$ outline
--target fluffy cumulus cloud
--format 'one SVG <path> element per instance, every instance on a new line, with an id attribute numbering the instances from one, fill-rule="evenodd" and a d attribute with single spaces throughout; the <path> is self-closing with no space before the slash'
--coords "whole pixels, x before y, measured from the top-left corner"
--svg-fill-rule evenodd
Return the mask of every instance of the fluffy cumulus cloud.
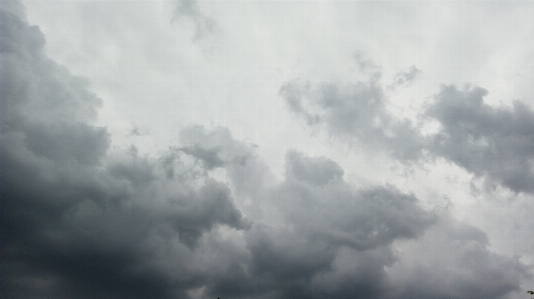
<path id="1" fill-rule="evenodd" d="M 2 100 L 1 195 L 2 277 L 1 298 L 280 298 L 504 298 L 520 290 L 522 281 L 531 278 L 529 269 L 519 258 L 493 252 L 485 231 L 456 219 L 447 211 L 426 209 L 416 195 L 390 185 L 371 184 L 357 188 L 345 178 L 347 170 L 331 158 L 306 154 L 298 149 L 287 150 L 283 178 L 277 178 L 258 154 L 258 145 L 236 139 L 228 128 L 191 125 L 181 129 L 178 140 L 160 154 L 143 154 L 134 146 L 125 149 L 111 147 L 113 135 L 95 123 L 104 100 L 90 91 L 89 82 L 50 59 L 44 50 L 45 38 L 38 27 L 29 25 L 19 1 L 4 1 L 0 13 L 0 87 Z M 361 69 L 370 74 L 369 79 L 355 84 L 288 82 L 279 91 L 291 110 L 311 126 L 326 127 L 331 134 L 367 144 L 373 149 L 383 148 L 401 161 L 416 161 L 427 152 L 451 161 L 490 182 L 519 191 L 531 192 L 531 155 L 532 111 L 519 102 L 509 109 L 493 108 L 483 103 L 484 89 L 444 87 L 426 110 L 425 116 L 440 123 L 438 131 L 424 138 L 410 121 L 394 118 L 386 109 L 387 97 L 380 84 L 380 71 L 373 63 L 359 59 Z M 197 2 L 182 1 L 177 13 L 199 17 Z M 394 79 L 398 86 L 409 83 L 418 71 L 414 68 Z"/>

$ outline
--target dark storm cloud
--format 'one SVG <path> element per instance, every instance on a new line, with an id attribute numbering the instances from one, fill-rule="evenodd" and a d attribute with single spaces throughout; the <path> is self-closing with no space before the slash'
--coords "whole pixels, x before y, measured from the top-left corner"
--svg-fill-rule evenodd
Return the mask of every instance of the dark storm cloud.
<path id="1" fill-rule="evenodd" d="M 206 177 L 182 177 L 178 180 L 167 180 L 161 160 L 139 156 L 134 148 L 128 152 L 109 153 L 110 136 L 105 129 L 92 124 L 102 100 L 87 90 L 87 83 L 84 79 L 71 75 L 68 70 L 47 58 L 43 49 L 46 40 L 37 26 L 29 26 L 22 15 L 20 3 L 4 2 L 0 11 L 1 61 L 0 85 L 2 100 L 2 214 L 1 220 L 2 248 L 2 298 L 39 298 L 43 296 L 85 298 L 187 298 L 186 290 L 200 285 L 208 276 L 188 266 L 200 239 L 222 224 L 238 230 L 250 226 L 235 206 L 229 189 L 226 185 Z"/>
<path id="2" fill-rule="evenodd" d="M 207 16 L 199 9 L 197 0 L 179 0 L 176 6 L 174 14 L 174 19 L 178 20 L 183 19 L 187 19 L 193 23 L 194 29 L 194 34 L 192 38 L 193 41 L 199 40 L 212 33 L 214 29 L 215 25 L 215 21 Z"/>
<path id="3" fill-rule="evenodd" d="M 516 192 L 534 192 L 534 113 L 531 108 L 518 101 L 513 102 L 513 106 L 509 108 L 488 106 L 484 101 L 484 96 L 488 95 L 485 89 L 474 86 L 468 86 L 463 89 L 459 89 L 454 86 L 442 86 L 440 91 L 434 98 L 434 102 L 426 109 L 426 115 L 440 123 L 440 130 L 433 136 L 429 149 L 436 154 L 449 160 L 477 176 L 485 178 L 488 185 L 500 184 Z"/>

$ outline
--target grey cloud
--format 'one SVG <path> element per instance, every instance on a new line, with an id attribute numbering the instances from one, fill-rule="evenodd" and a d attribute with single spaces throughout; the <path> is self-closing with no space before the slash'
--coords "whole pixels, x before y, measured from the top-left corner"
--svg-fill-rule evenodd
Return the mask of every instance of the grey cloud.
<path id="1" fill-rule="evenodd" d="M 104 128 L 97 128 L 82 123 L 72 124 L 63 124 L 53 124 L 49 126 L 45 126 L 41 124 L 30 124 L 24 128 L 26 148 L 36 155 L 46 159 L 54 161 L 58 163 L 65 163 L 68 159 L 72 159 L 79 163 L 88 164 L 92 164 L 97 163 L 99 159 L 106 151 L 109 145 L 109 138 L 107 132 Z"/>
<path id="2" fill-rule="evenodd" d="M 283 182 L 272 185 L 264 185 L 255 191 L 254 204 L 263 205 L 266 220 L 256 219 L 250 230 L 244 232 L 245 251 L 227 265 L 225 275 L 211 276 L 206 291 L 210 296 L 254 298 L 327 298 L 331 297 L 348 298 L 356 296 L 363 298 L 373 298 L 385 296 L 391 291 L 388 274 L 384 269 L 397 262 L 392 247 L 395 241 L 419 238 L 436 220 L 436 215 L 420 208 L 416 198 L 389 186 L 378 186 L 356 191 L 343 180 L 343 169 L 332 160 L 322 157 L 310 157 L 293 150 L 286 154 L 286 177 Z M 198 126 L 191 126 L 182 132 L 182 144 L 189 142 L 205 149 L 217 148 L 219 158 L 225 162 L 223 168 L 230 172 L 231 167 L 250 167 L 246 172 L 260 178 L 265 174 L 250 169 L 257 167 L 262 168 L 251 148 L 233 139 L 227 129 L 219 128 L 210 131 Z M 237 186 L 242 177 L 229 175 L 232 185 Z M 244 165 L 239 162 L 238 156 L 248 156 Z M 466 235 L 477 235 L 468 231 Z"/>
<path id="3" fill-rule="evenodd" d="M 411 84 L 415 79 L 415 78 L 422 72 L 415 67 L 416 66 L 411 66 L 408 70 L 400 72 L 396 74 L 393 80 L 393 82 L 390 86 L 390 88 L 394 88 L 398 86 L 405 86 Z"/>
<path id="4" fill-rule="evenodd" d="M 209 230 L 218 224 L 226 224 L 233 228 L 244 229 L 249 226 L 248 222 L 244 220 L 242 215 L 235 207 L 228 187 L 222 183 L 210 179 L 198 192 L 197 198 L 191 198 L 191 196 L 184 198 L 178 198 L 172 203 L 182 207 L 175 212 L 169 215 L 172 220 L 172 225 L 177 229 L 180 239 L 184 241 L 189 245 L 193 245 L 198 239 L 204 231 Z"/>
<path id="5" fill-rule="evenodd" d="M 245 248 L 238 249 L 242 252 L 226 265 L 224 275 L 211 277 L 206 292 L 210 296 L 255 298 L 407 298 L 477 298 L 482 297 L 499 298 L 519 289 L 520 281 L 528 277 L 527 268 L 516 259 L 490 252 L 487 234 L 475 227 L 460 223 L 445 215 L 439 215 L 422 209 L 413 195 L 405 194 L 390 186 L 377 186 L 356 190 L 342 179 L 343 169 L 332 160 L 322 157 L 309 157 L 292 149 L 286 156 L 286 178 L 282 183 L 263 187 L 271 190 L 256 189 L 255 202 L 264 207 L 265 221 L 256 218 L 251 230 L 244 232 Z M 206 148 L 212 148 L 219 142 L 219 155 L 223 161 L 235 161 L 236 154 L 247 152 L 245 144 L 233 140 L 227 129 L 219 128 L 209 131 L 197 126 L 185 130 L 183 139 L 196 142 Z M 395 250 L 397 242 L 405 242 L 414 246 L 404 254 Z M 259 164 L 250 149 L 247 166 L 253 167 Z M 238 184 L 240 176 L 230 176 L 231 184 Z M 441 275 L 447 280 L 438 286 Z M 263 174 L 251 172 L 259 177 Z M 462 269 L 460 274 L 454 269 Z"/>
<path id="6" fill-rule="evenodd" d="M 286 179 L 266 195 L 268 202 L 274 206 L 273 210 L 266 211 L 268 220 L 279 217 L 278 223 L 256 221 L 252 229 L 246 232 L 245 237 L 250 254 L 246 266 L 247 271 L 240 271 L 231 279 L 223 280 L 230 285 L 241 285 L 229 290 L 217 288 L 225 296 L 281 298 L 328 298 L 333 297 L 348 298 L 356 296 L 363 298 L 375 298 L 384 294 L 387 287 L 387 274 L 383 267 L 394 262 L 391 244 L 396 240 L 416 238 L 434 222 L 434 215 L 420 208 L 415 197 L 404 194 L 392 187 L 374 187 L 364 190 L 355 191 L 341 178 L 343 171 L 337 163 L 323 157 L 308 157 L 296 151 L 290 151 L 286 156 Z M 311 172 L 327 172 L 323 177 Z"/>
<path id="7" fill-rule="evenodd" d="M 166 170 L 159 159 L 139 156 L 136 150 L 111 152 L 109 148 L 111 137 L 105 129 L 92 124 L 103 101 L 87 90 L 87 80 L 72 75 L 64 68 L 47 58 L 44 50 L 44 37 L 36 26 L 29 26 L 26 20 L 6 9 L 3 2 L 0 18 L 2 35 L 0 46 L 2 66 L 0 76 L 2 103 L 2 188 L 1 192 L 2 204 L 0 223 L 2 238 L 2 280 L 1 291 L 3 298 L 39 298 L 43 296 L 85 298 L 188 298 L 186 291 L 206 282 L 209 275 L 199 271 L 190 265 L 196 254 L 195 248 L 205 245 L 203 238 L 216 238 L 217 228 L 223 225 L 232 229 L 246 229 L 250 224 L 236 207 L 229 189 L 226 185 L 204 176 L 197 177 L 185 176 L 172 180 L 165 177 Z M 175 167 L 185 164 L 176 163 Z"/>
<path id="8" fill-rule="evenodd" d="M 6 0 L 1 3 L 0 2 L 0 7 L 1 9 L 14 15 L 20 19 L 24 21 L 26 21 L 26 13 L 24 5 L 19 1 L 17 0 Z"/>
<path id="9" fill-rule="evenodd" d="M 381 247 L 371 251 L 356 251 L 345 249 L 340 250 L 334 262 L 334 268 L 338 270 L 314 278 L 313 298 L 384 298 L 389 288 L 388 276 L 384 269 L 396 260 L 389 247 Z"/>
<path id="10" fill-rule="evenodd" d="M 150 132 L 148 128 L 141 128 L 137 125 L 136 124 L 132 124 L 132 126 L 127 135 L 127 137 L 137 136 L 141 136 L 148 135 Z"/>
<path id="11" fill-rule="evenodd" d="M 392 187 L 374 187 L 354 192 L 345 181 L 327 185 L 321 185 L 310 182 L 301 182 L 288 180 L 276 193 L 282 213 L 286 214 L 286 218 L 297 228 L 314 238 L 321 239 L 329 243 L 350 247 L 356 250 L 366 250 L 389 244 L 398 238 L 415 238 L 429 225 L 433 222 L 433 216 L 419 207 L 415 197 L 404 194 Z"/>
<path id="12" fill-rule="evenodd" d="M 296 280 L 309 281 L 315 274 L 332 270 L 332 263 L 335 257 L 335 247 L 326 242 L 318 242 L 305 236 L 285 231 L 279 231 L 266 227 L 258 227 L 253 233 L 249 234 L 248 244 L 252 253 L 252 263 L 251 267 L 255 274 L 261 277 L 269 277 L 276 280 L 280 283 Z"/>
<path id="13" fill-rule="evenodd" d="M 437 225 L 426 231 L 425 236 L 416 243 L 408 244 L 410 256 L 392 265 L 388 271 L 391 275 L 395 292 L 391 293 L 392 298 L 502 298 L 511 293 L 521 290 L 518 282 L 531 277 L 528 273 L 528 268 L 515 257 L 509 257 L 491 252 L 488 248 L 488 240 L 485 233 L 474 227 L 454 220 L 449 217 L 442 217 Z"/>
<path id="14" fill-rule="evenodd" d="M 302 93 L 309 91 L 310 85 L 308 84 L 295 84 L 289 83 L 282 86 L 279 93 L 285 100 L 287 104 L 291 111 L 304 118 L 307 125 L 315 125 L 321 123 L 322 121 L 321 117 L 317 114 L 313 114 L 304 108 L 302 102 Z"/>
<path id="15" fill-rule="evenodd" d="M 432 141 L 429 147 L 432 152 L 451 161 L 477 176 L 485 178 L 489 186 L 496 184 L 500 184 L 516 192 L 534 192 L 534 176 L 532 164 L 534 160 L 534 113 L 531 108 L 518 101 L 514 102 L 511 108 L 498 107 L 494 108 L 485 103 L 483 99 L 487 92 L 484 88 L 473 86 L 467 86 L 463 89 L 459 89 L 454 86 L 442 86 L 440 91 L 434 98 L 434 102 L 426 109 L 426 116 L 439 122 L 441 129 L 432 137 Z"/>
<path id="16" fill-rule="evenodd" d="M 340 180 L 344 174 L 343 169 L 338 164 L 333 161 L 323 157 L 312 158 L 306 157 L 295 151 L 289 151 L 286 156 L 286 172 L 287 170 L 286 176 L 293 176 L 298 180 L 308 181 L 309 183 L 321 185 Z"/>
<path id="17" fill-rule="evenodd" d="M 533 171 L 534 151 L 534 113 L 530 107 L 519 101 L 514 101 L 511 108 L 493 107 L 485 103 L 483 99 L 487 92 L 484 88 L 472 86 L 460 89 L 453 86 L 443 86 L 435 96 L 433 102 L 426 107 L 421 116 L 423 122 L 436 121 L 440 126 L 437 132 L 425 136 L 408 120 L 398 118 L 386 110 L 388 100 L 378 81 L 369 80 L 347 84 L 334 82 L 312 84 L 308 82 L 292 81 L 285 83 L 280 90 L 280 96 L 285 100 L 290 111 L 302 119 L 313 128 L 324 128 L 333 136 L 372 150 L 378 149 L 390 154 L 401 162 L 411 162 L 440 157 L 452 162 L 478 177 L 484 178 L 488 189 L 501 185 L 515 192 L 534 192 L 534 175 Z M 413 79 L 419 71 L 414 66 L 407 72 L 399 75 L 396 82 L 404 84 Z"/>
<path id="18" fill-rule="evenodd" d="M 300 225 L 316 237 L 327 239 L 329 243 L 338 243 L 352 247 L 358 250 L 363 250 L 387 244 L 398 238 L 414 238 L 433 222 L 433 216 L 417 206 L 418 200 L 413 196 L 404 194 L 390 186 L 380 186 L 354 191 L 342 178 L 343 171 L 339 165 L 333 161 L 322 157 L 310 158 L 291 150 L 286 156 L 287 180 L 280 188 L 277 194 L 280 198 L 280 204 L 285 208 L 283 212 L 288 214 L 287 219 L 292 219 L 294 225 Z"/>
<path id="19" fill-rule="evenodd" d="M 24 26 L 24 20 L 19 17 L 23 9 L 19 7 L 22 4 L 11 1 L 6 2 L 8 3 L 2 3 L 3 15 L 2 21 L 0 24 L 0 29 L 2 33 L 2 45 L 0 49 L 1 53 L 8 53 L 19 56 L 26 56 L 23 58 L 28 58 L 29 55 L 34 55 L 41 50 L 45 43 L 44 36 L 40 31 L 37 26 Z M 24 32 L 23 34 L 19 34 L 19 30 Z"/>
<path id="20" fill-rule="evenodd" d="M 206 149 L 202 147 L 198 144 L 193 144 L 192 146 L 188 147 L 181 148 L 180 150 L 185 153 L 194 157 L 200 161 L 205 169 L 210 170 L 218 167 L 222 167 L 224 164 L 223 160 L 218 156 L 219 149 L 216 148 Z"/>
<path id="21" fill-rule="evenodd" d="M 211 18 L 208 17 L 199 9 L 197 0 L 179 0 L 176 7 L 174 14 L 174 19 L 189 19 L 192 23 L 194 27 L 194 34 L 191 40 L 195 41 L 203 38 L 207 35 L 211 34 L 214 30 L 215 26 L 215 21 Z"/>
<path id="22" fill-rule="evenodd" d="M 266 184 L 272 180 L 272 176 L 266 165 L 258 160 L 255 147 L 234 139 L 231 133 L 227 128 L 219 127 L 209 130 L 197 125 L 192 125 L 182 130 L 180 134 L 180 142 L 185 146 L 180 150 L 198 159 L 208 167 L 219 167 L 223 165 L 228 174 L 232 180 L 238 194 L 244 194 L 250 196 L 256 196 Z"/>
<path id="23" fill-rule="evenodd" d="M 328 294 L 323 297 L 347 297 L 356 295 L 363 298 L 502 298 L 520 290 L 521 282 L 530 277 L 529 268 L 517 259 L 489 251 L 489 238 L 479 229 L 456 221 L 447 215 L 429 214 L 418 207 L 416 198 L 387 187 L 375 187 L 354 192 L 341 180 L 329 180 L 329 170 L 316 159 L 306 159 L 294 152 L 287 155 L 293 160 L 286 163 L 288 177 L 276 194 L 280 208 L 298 236 L 307 235 L 317 242 L 323 241 L 337 248 L 331 267 L 337 271 L 319 270 L 310 282 L 315 294 Z M 333 82 L 312 84 L 300 81 L 291 81 L 283 85 L 280 92 L 290 110 L 313 127 L 324 128 L 333 136 L 373 149 L 380 148 L 402 161 L 419 161 L 420 159 L 442 157 L 487 180 L 489 184 L 498 183 L 517 192 L 531 192 L 532 178 L 530 163 L 532 142 L 530 130 L 534 117 L 532 110 L 518 101 L 510 109 L 490 107 L 482 101 L 487 91 L 476 87 L 459 90 L 452 86 L 445 86 L 425 110 L 425 120 L 437 120 L 442 127 L 428 137 L 422 135 L 416 127 L 391 115 L 385 108 L 387 100 L 374 74 L 369 80 L 348 84 Z M 361 276 L 359 271 L 341 271 L 337 263 L 344 254 L 357 261 L 360 254 L 377 254 L 381 251 L 384 255 L 364 267 L 369 275 Z M 322 176 L 306 177 L 309 164 L 322 170 Z M 338 284 L 346 279 L 359 286 L 355 289 Z M 395 244 L 409 244 L 397 252 Z M 317 122 L 309 121 L 311 116 L 316 116 Z M 337 181 L 325 185 L 324 181 Z M 306 162 L 307 168 L 298 164 Z M 367 280 L 373 274 L 372 282 Z"/>
<path id="24" fill-rule="evenodd" d="M 410 161 L 417 160 L 421 155 L 424 144 L 411 122 L 407 120 L 399 120 L 390 115 L 385 108 L 387 100 L 381 88 L 373 77 L 368 81 L 361 81 L 353 84 L 331 83 L 323 83 L 311 87 L 309 82 L 293 81 L 284 84 L 280 90 L 280 96 L 284 98 L 291 112 L 304 119 L 308 125 L 326 129 L 331 135 L 377 148 L 385 149 L 398 158 L 404 161 Z"/>
<path id="25" fill-rule="evenodd" d="M 376 82 L 380 79 L 382 75 L 382 71 L 380 67 L 373 62 L 363 51 L 355 51 L 353 57 L 358 71 L 368 76 L 372 82 Z"/>

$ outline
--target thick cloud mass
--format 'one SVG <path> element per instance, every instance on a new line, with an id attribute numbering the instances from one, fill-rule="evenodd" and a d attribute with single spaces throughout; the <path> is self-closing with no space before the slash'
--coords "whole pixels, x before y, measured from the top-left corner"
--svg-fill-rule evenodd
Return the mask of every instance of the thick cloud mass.
<path id="1" fill-rule="evenodd" d="M 492 107 L 485 103 L 483 98 L 488 92 L 480 87 L 468 86 L 462 90 L 452 86 L 443 86 L 426 112 L 427 116 L 438 121 L 442 128 L 432 137 L 432 141 L 429 147 L 431 151 L 455 163 L 477 176 L 484 176 L 489 184 L 500 184 L 516 192 L 534 192 L 534 113 L 531 108 L 516 100 L 511 108 Z"/>
<path id="2" fill-rule="evenodd" d="M 86 89 L 86 82 L 47 58 L 43 51 L 44 38 L 37 27 L 30 26 L 6 6 L 1 12 L 1 84 L 3 108 L 2 149 L 2 216 L 3 298 L 38 298 L 42 296 L 88 298 L 174 298 L 187 297 L 184 290 L 197 284 L 199 274 L 181 265 L 191 258 L 190 248 L 196 247 L 201 236 L 220 225 L 243 229 L 249 225 L 235 206 L 228 186 L 209 178 L 184 175 L 178 180 L 167 180 L 162 164 L 158 159 L 138 156 L 134 148 L 129 152 L 108 154 L 110 136 L 105 129 L 91 124 L 102 101 Z M 176 255 L 169 269 L 157 265 L 158 259 Z M 156 241 L 161 250 L 168 247 L 160 258 L 154 249 Z"/>
<path id="3" fill-rule="evenodd" d="M 453 219 L 450 215 L 424 209 L 416 196 L 389 185 L 372 185 L 357 189 L 344 179 L 345 170 L 331 158 L 309 156 L 297 149 L 286 153 L 285 176 L 278 181 L 256 153 L 256 145 L 236 140 L 228 128 L 191 125 L 181 130 L 178 144 L 169 144 L 167 152 L 154 156 L 142 154 L 133 146 L 129 149 L 110 149 L 112 135 L 104 128 L 93 124 L 103 100 L 88 90 L 88 82 L 47 58 L 44 51 L 45 39 L 38 27 L 28 25 L 19 2 L 5 1 L 0 12 L 0 87 L 2 100 L 1 197 L 0 223 L 2 267 L 1 298 L 273 298 L 502 298 L 519 289 L 522 279 L 529 278 L 527 267 L 518 260 L 489 251 L 488 237 L 483 231 Z M 479 161 L 464 162 L 472 155 L 471 146 L 488 155 L 520 154 L 522 161 L 530 160 L 528 144 L 520 142 L 520 136 L 528 136 L 532 112 L 520 105 L 511 110 L 496 110 L 483 104 L 481 89 L 462 91 L 445 87 L 428 110 L 428 115 L 443 124 L 431 143 L 423 143 L 410 123 L 394 119 L 384 108 L 385 97 L 374 74 L 370 81 L 348 86 L 325 84 L 317 87 L 290 81 L 281 91 L 292 111 L 303 117 L 311 125 L 326 125 L 332 133 L 368 141 L 374 148 L 385 147 L 398 158 L 408 160 L 418 158 L 425 147 L 473 172 L 522 191 L 530 191 L 525 184 L 515 185 L 507 181 L 514 173 L 500 172 Z M 195 2 L 182 1 L 181 14 L 198 14 Z M 459 153 L 451 151 L 447 145 L 458 141 Z M 375 68 L 369 61 L 362 61 L 361 68 Z M 511 137 L 506 144 L 496 141 L 503 137 Z M 465 115 L 455 118 L 457 110 L 466 111 Z"/>
<path id="4" fill-rule="evenodd" d="M 311 158 L 305 157 L 295 151 L 291 151 L 287 153 L 286 159 L 288 163 L 286 176 L 292 176 L 297 180 L 302 181 L 306 181 L 312 184 L 318 185 L 322 185 L 338 181 L 344 174 L 344 172 L 338 164 L 331 160 L 324 158 Z"/>

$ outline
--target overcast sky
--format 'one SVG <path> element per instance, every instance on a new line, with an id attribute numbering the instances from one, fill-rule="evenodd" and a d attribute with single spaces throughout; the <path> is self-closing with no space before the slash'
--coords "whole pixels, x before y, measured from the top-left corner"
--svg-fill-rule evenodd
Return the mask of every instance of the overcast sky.
<path id="1" fill-rule="evenodd" d="M 496 1 L 251 1 L 203 0 L 41 1 L 0 0 L 1 192 L 2 298 L 159 299 L 243 298 L 247 299 L 410 298 L 530 298 L 526 291 L 534 286 L 534 2 Z"/>

